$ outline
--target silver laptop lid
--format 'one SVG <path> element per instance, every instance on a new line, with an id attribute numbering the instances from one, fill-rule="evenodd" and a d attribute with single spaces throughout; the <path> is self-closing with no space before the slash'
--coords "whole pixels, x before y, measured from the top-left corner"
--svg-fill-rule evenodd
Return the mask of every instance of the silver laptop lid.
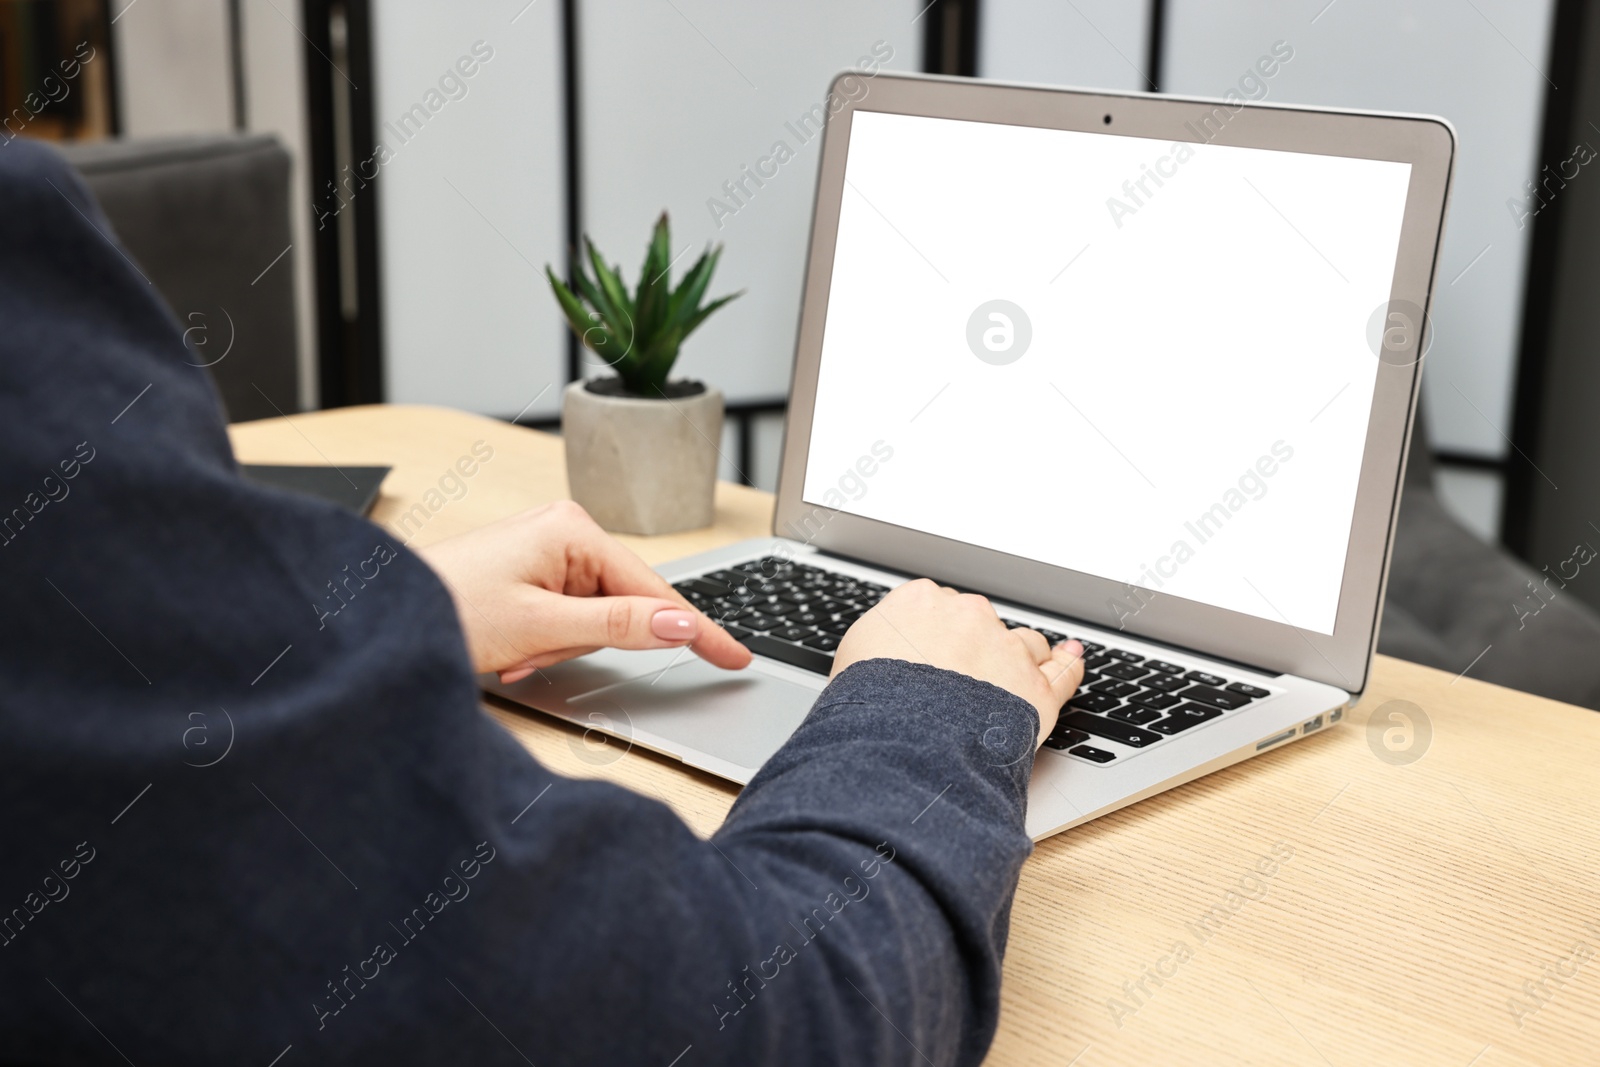
<path id="1" fill-rule="evenodd" d="M 1361 691 L 1371 661 L 1453 157 L 1454 133 L 1444 120 L 880 74 L 866 93 L 837 91 L 823 149 L 774 528 L 821 548 L 1216 655 Z"/>

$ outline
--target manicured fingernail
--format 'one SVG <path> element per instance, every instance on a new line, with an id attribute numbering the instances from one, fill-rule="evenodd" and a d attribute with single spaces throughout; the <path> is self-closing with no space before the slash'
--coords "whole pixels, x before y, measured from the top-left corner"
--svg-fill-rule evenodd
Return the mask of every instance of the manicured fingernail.
<path id="1" fill-rule="evenodd" d="M 698 620 L 694 613 L 679 609 L 663 609 L 652 616 L 652 631 L 656 637 L 665 640 L 678 641 L 691 640 L 696 636 L 698 629 Z"/>
<path id="2" fill-rule="evenodd" d="M 1083 656 L 1084 650 L 1081 642 L 1075 639 L 1071 639 L 1064 643 L 1063 647 L 1074 657 L 1079 658 Z"/>

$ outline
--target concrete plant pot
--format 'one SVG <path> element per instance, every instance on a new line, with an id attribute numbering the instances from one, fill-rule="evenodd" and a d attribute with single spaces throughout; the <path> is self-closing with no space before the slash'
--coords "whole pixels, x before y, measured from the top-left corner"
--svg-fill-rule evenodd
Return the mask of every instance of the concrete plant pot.
<path id="1" fill-rule="evenodd" d="M 621 533 L 656 535 L 706 527 L 714 520 L 713 496 L 724 409 L 723 394 L 698 382 L 668 382 L 665 398 L 641 398 L 624 393 L 616 377 L 570 383 L 563 397 L 562 425 L 570 493 L 605 530 Z"/>

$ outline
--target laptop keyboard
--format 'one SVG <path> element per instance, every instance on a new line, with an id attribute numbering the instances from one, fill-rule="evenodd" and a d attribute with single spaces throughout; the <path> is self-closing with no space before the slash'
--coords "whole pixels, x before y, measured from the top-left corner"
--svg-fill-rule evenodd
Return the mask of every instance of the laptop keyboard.
<path id="1" fill-rule="evenodd" d="M 1096 764 L 1112 763 L 1128 750 L 1140 750 L 1271 695 L 1267 689 L 1079 637 L 1085 651 L 1083 684 L 1065 706 L 1045 746 Z M 889 587 L 838 572 L 775 557 L 764 557 L 674 583 L 675 589 L 757 655 L 825 676 L 832 671 L 833 655 L 847 629 L 889 592 Z M 1053 646 L 1070 638 L 1065 634 L 1034 626 Z M 1008 628 L 1028 627 L 1026 622 L 1002 618 Z"/>

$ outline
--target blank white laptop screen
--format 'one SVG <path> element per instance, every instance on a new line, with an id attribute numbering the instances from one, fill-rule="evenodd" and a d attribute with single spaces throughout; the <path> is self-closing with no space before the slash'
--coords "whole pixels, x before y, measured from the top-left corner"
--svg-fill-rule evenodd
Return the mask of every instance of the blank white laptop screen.
<path id="1" fill-rule="evenodd" d="M 809 503 L 1322 633 L 1333 631 L 1378 363 L 1376 341 L 1391 290 L 1410 171 L 1403 163 L 861 111 L 853 114 L 803 493 Z M 1137 612 L 1136 594 L 1107 602 L 1109 623 Z"/>

